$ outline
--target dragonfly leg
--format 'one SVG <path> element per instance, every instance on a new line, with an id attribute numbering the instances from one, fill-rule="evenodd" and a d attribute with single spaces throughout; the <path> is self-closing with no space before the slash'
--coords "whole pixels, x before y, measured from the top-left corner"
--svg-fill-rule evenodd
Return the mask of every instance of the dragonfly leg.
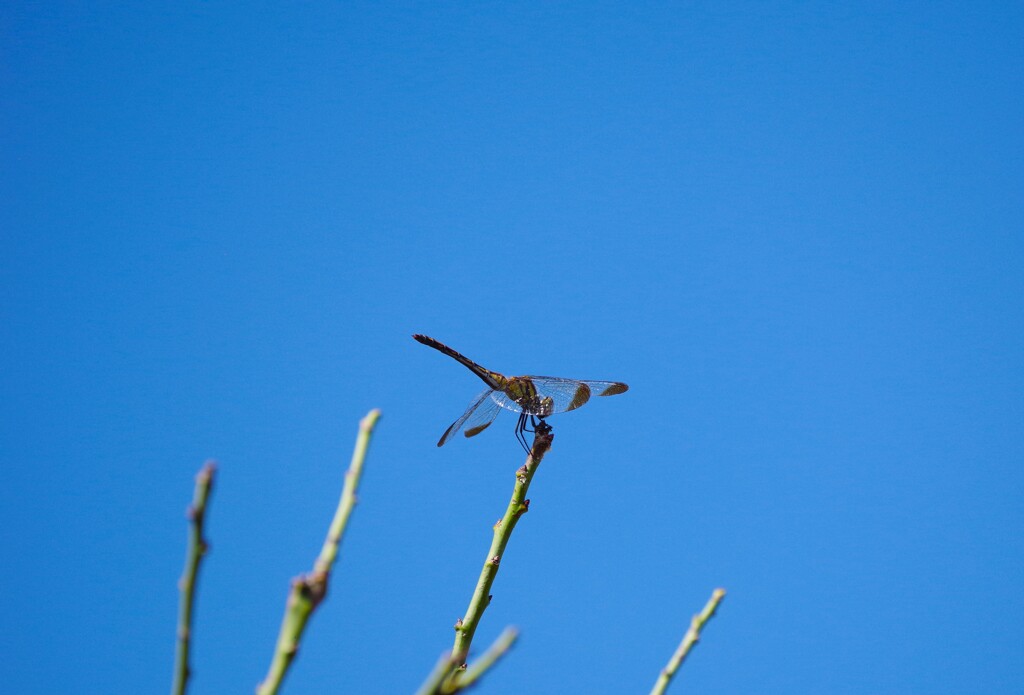
<path id="1" fill-rule="evenodd" d="M 529 456 L 531 450 L 527 442 L 524 432 L 526 432 L 527 420 L 528 415 L 525 411 L 521 411 L 518 418 L 516 428 L 516 438 Z"/>
<path id="2" fill-rule="evenodd" d="M 545 432 L 550 429 L 543 417 L 539 417 L 534 414 L 530 414 L 530 428 L 525 427 L 525 422 L 524 425 L 524 432 L 535 433 L 539 431 L 543 434 Z"/>
<path id="3" fill-rule="evenodd" d="M 551 430 L 551 428 L 543 417 L 531 415 L 531 424 L 533 428 L 525 431 L 541 435 L 547 435 Z"/>
<path id="4" fill-rule="evenodd" d="M 551 431 L 550 425 L 548 425 L 543 417 L 539 417 L 532 413 L 528 415 L 521 411 L 517 425 L 517 438 L 528 454 L 532 453 L 532 449 L 528 444 L 525 435 L 527 433 L 545 435 Z M 527 418 L 529 418 L 529 428 L 527 425 Z"/>
<path id="5" fill-rule="evenodd" d="M 535 426 L 535 433 L 542 436 L 548 435 L 552 429 L 550 425 L 542 418 L 540 418 L 538 423 Z"/>

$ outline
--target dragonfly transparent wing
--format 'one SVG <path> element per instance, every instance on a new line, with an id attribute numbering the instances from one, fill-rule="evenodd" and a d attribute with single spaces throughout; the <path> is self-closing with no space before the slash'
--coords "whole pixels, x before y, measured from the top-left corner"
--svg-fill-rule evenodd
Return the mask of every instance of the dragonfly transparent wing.
<path id="1" fill-rule="evenodd" d="M 550 405 L 544 416 L 573 410 L 585 404 L 593 394 L 600 396 L 607 396 L 620 394 L 628 390 L 628 386 L 622 382 L 581 380 L 542 376 L 519 377 L 527 378 L 532 382 L 540 400 L 550 399 Z M 522 405 L 511 398 L 504 392 L 494 391 L 491 398 L 502 407 L 517 412 L 522 411 Z"/>
<path id="2" fill-rule="evenodd" d="M 437 445 L 439 447 L 445 444 L 465 427 L 465 437 L 472 437 L 486 429 L 494 420 L 500 410 L 499 404 L 490 397 L 494 389 L 486 389 L 475 399 L 459 419 L 454 422 L 445 432 L 440 439 Z"/>

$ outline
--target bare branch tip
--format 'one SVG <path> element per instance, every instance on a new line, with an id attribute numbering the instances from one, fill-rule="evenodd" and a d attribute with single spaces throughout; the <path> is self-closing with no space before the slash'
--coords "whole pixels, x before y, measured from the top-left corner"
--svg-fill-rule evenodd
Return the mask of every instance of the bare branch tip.
<path id="1" fill-rule="evenodd" d="M 360 422 L 360 429 L 364 431 L 372 430 L 381 416 L 381 411 L 378 409 L 372 409 Z"/>
<path id="2" fill-rule="evenodd" d="M 196 476 L 196 482 L 202 484 L 208 485 L 211 484 L 217 469 L 217 465 L 215 461 L 209 459 L 202 467 Z"/>

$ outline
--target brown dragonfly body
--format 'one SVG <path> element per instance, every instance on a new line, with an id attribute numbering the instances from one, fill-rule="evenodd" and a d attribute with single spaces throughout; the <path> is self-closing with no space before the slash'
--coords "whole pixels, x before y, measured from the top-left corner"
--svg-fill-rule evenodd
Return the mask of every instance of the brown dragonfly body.
<path id="1" fill-rule="evenodd" d="M 439 448 L 463 429 L 467 438 L 479 434 L 492 423 L 502 408 L 519 413 L 515 435 L 529 454 L 529 449 L 525 437 L 528 422 L 534 426 L 545 425 L 544 420 L 551 415 L 576 409 L 585 404 L 593 394 L 607 396 L 620 394 L 628 390 L 628 386 L 622 382 L 580 380 L 541 376 L 520 376 L 508 377 L 485 368 L 444 344 L 427 336 L 415 334 L 414 339 L 457 360 L 484 381 L 487 387 L 470 405 L 462 416 L 447 429 L 438 442 Z"/>

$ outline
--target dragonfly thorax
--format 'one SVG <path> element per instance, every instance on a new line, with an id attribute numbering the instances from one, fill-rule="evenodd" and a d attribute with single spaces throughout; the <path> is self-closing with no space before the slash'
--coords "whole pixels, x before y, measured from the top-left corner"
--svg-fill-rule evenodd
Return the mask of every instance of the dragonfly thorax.
<path id="1" fill-rule="evenodd" d="M 544 418 L 552 414 L 554 410 L 554 402 L 552 398 L 540 395 L 532 379 L 528 377 L 511 377 L 506 379 L 502 392 L 507 398 L 494 398 L 501 406 L 513 411 L 522 412 Z"/>

